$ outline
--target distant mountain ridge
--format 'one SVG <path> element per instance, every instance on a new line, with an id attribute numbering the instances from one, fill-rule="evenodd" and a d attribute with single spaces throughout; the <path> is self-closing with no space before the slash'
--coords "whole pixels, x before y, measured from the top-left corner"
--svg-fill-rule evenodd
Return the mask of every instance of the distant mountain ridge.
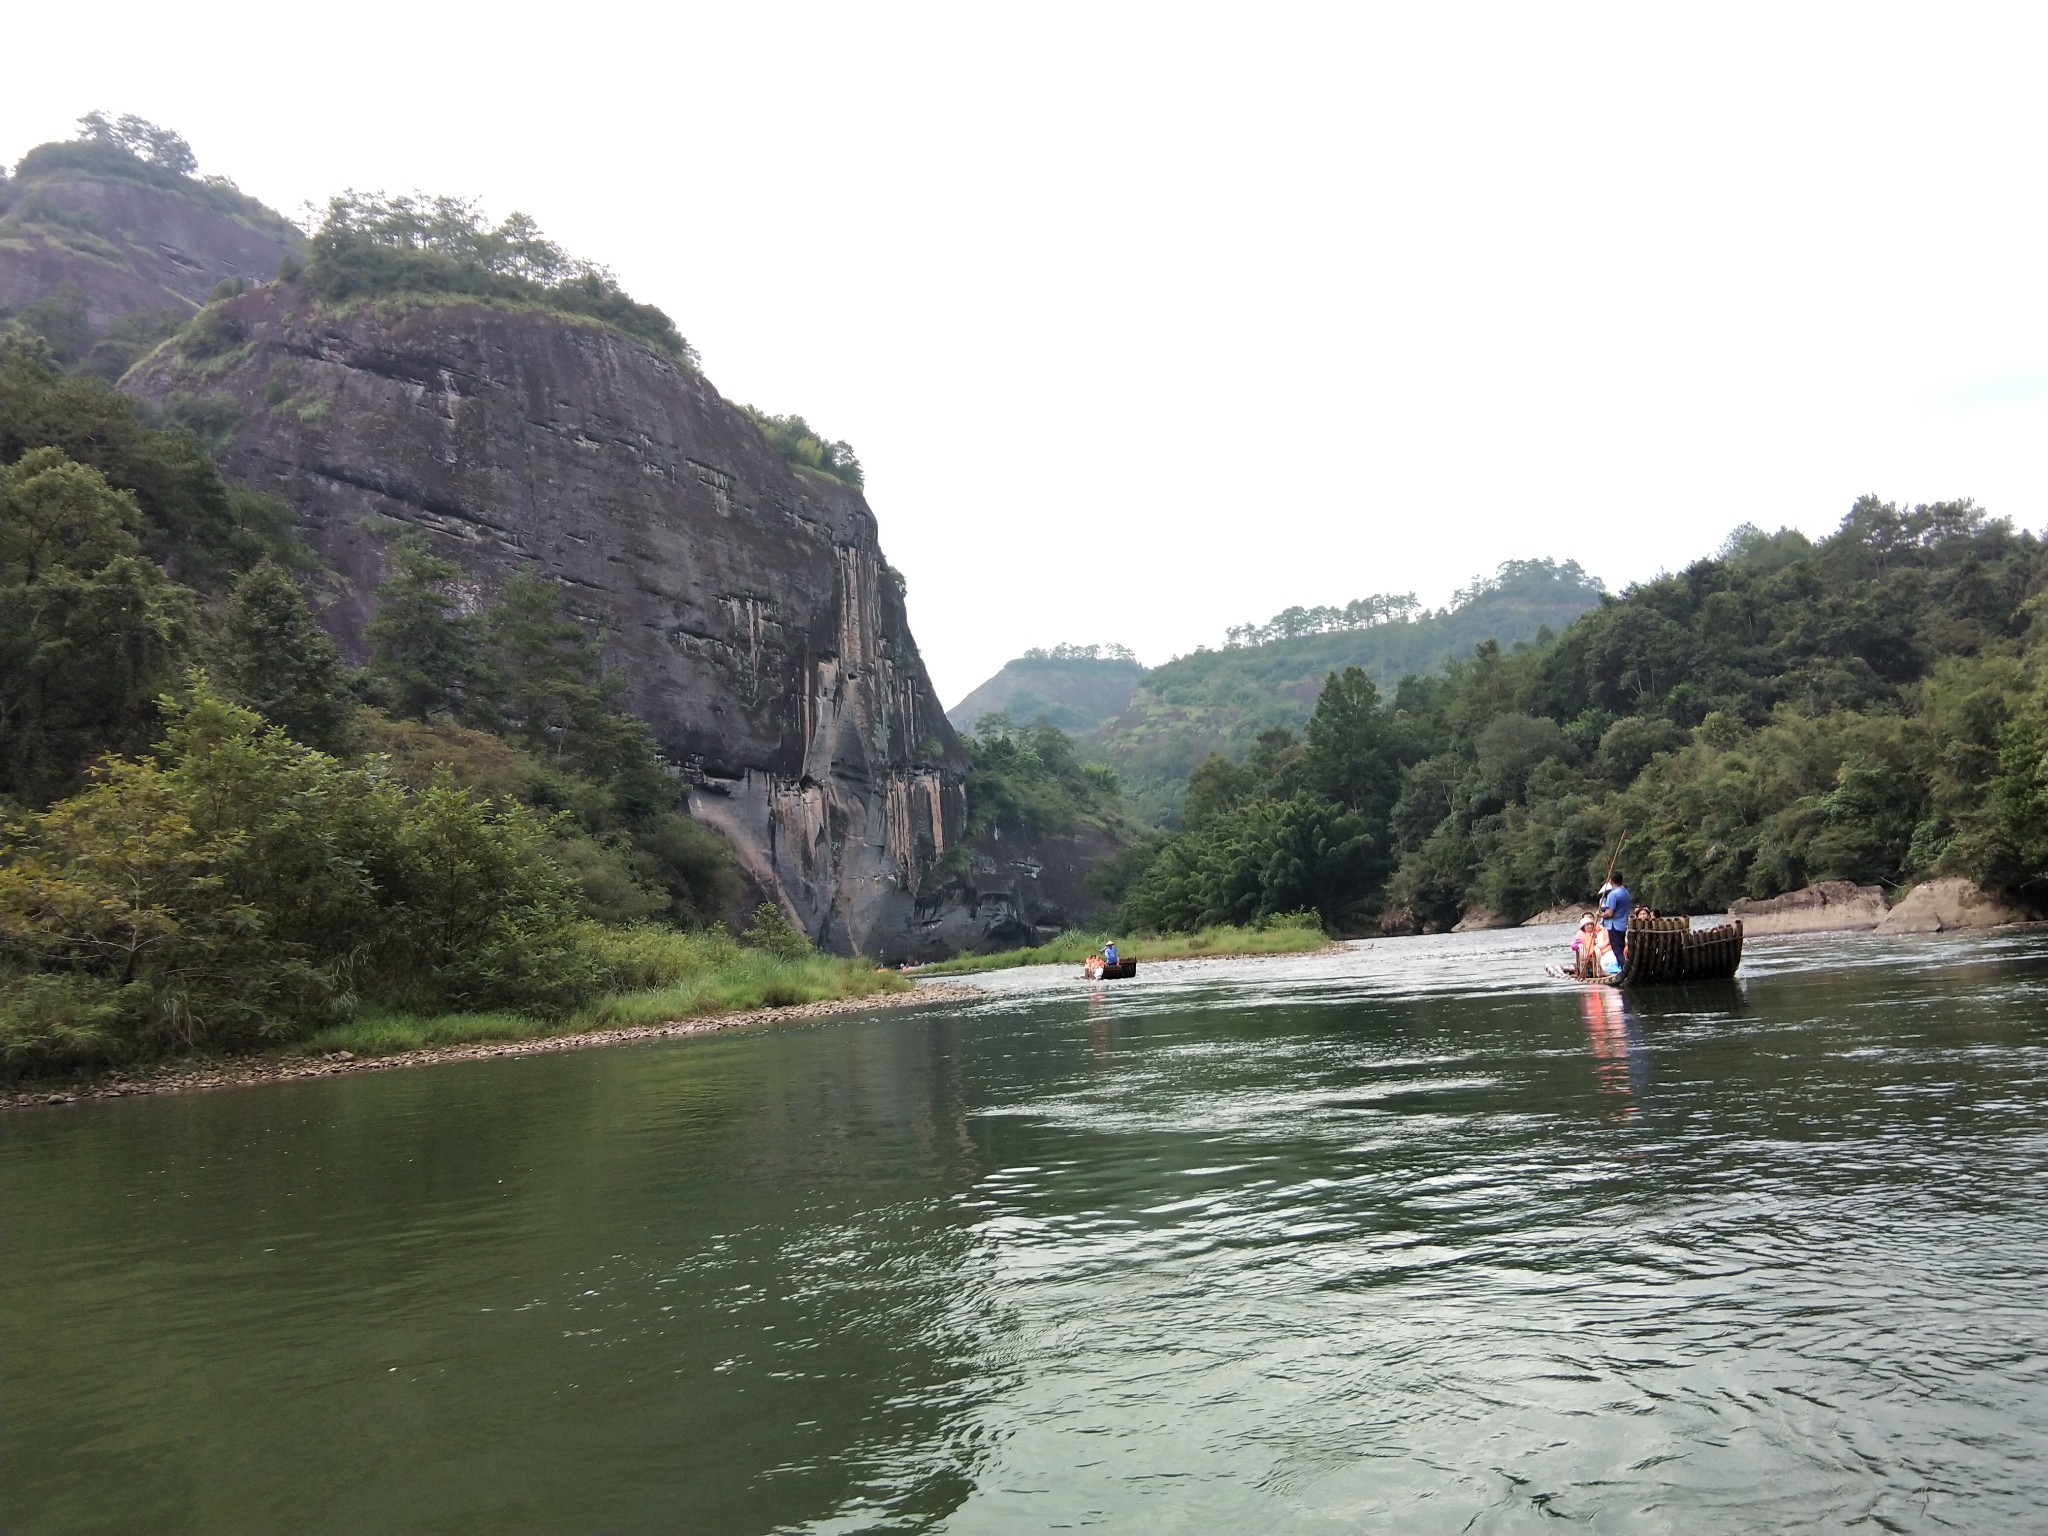
<path id="1" fill-rule="evenodd" d="M 1600 583 L 1572 561 L 1510 561 L 1462 591 L 1443 610 L 1424 610 L 1409 596 L 1376 596 L 1337 608 L 1290 608 L 1264 625 L 1235 626 L 1224 649 L 1201 649 L 1148 670 L 1126 661 L 1087 657 L 1069 646 L 1014 659 L 947 712 L 956 729 L 969 732 L 983 715 L 1003 713 L 1022 726 L 1042 720 L 1082 738 L 1089 755 L 1115 766 L 1139 814 L 1155 823 L 1172 821 L 1190 770 L 1213 750 L 1241 757 L 1260 733 L 1279 725 L 1300 730 L 1312 712 L 1327 674 L 1356 665 L 1386 692 L 1407 675 L 1425 676 L 1492 639 L 1510 647 L 1560 631 L 1606 598 Z"/>
<path id="2" fill-rule="evenodd" d="M 1241 758 L 1260 734 L 1275 727 L 1304 728 L 1329 674 L 1358 666 L 1385 693 L 1408 675 L 1425 676 L 1493 639 L 1508 647 L 1548 638 L 1606 599 L 1602 585 L 1573 561 L 1511 560 L 1458 593 L 1452 605 L 1431 612 L 1404 598 L 1364 599 L 1344 609 L 1288 610 L 1266 626 L 1243 626 L 1234 634 L 1281 634 L 1259 643 L 1198 650 L 1150 670 L 1124 710 L 1090 739 L 1090 749 L 1117 769 L 1136 810 L 1147 820 L 1170 825 L 1191 769 L 1213 750 Z"/>
<path id="3" fill-rule="evenodd" d="M 1022 726 L 1044 721 L 1074 736 L 1087 736 L 1115 718 L 1127 705 L 1146 672 L 1135 656 L 1121 646 L 1063 646 L 1032 651 L 1012 660 L 946 712 L 956 731 L 970 733 L 985 715 L 1003 714 Z"/>

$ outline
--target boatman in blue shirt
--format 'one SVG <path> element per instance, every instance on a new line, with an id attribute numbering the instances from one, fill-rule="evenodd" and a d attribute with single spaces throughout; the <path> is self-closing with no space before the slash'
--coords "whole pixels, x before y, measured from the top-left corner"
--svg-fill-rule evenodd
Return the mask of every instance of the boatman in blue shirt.
<path id="1" fill-rule="evenodd" d="M 1600 895 L 1600 912 L 1603 926 L 1607 931 L 1611 949 L 1617 959 L 1626 961 L 1626 934 L 1633 903 L 1631 895 L 1626 886 L 1618 882 L 1609 881 L 1603 884 Z"/>
<path id="2" fill-rule="evenodd" d="M 1116 943 L 1112 940 L 1104 945 L 1103 957 L 1106 964 L 1112 966 L 1118 964 L 1118 953 Z"/>

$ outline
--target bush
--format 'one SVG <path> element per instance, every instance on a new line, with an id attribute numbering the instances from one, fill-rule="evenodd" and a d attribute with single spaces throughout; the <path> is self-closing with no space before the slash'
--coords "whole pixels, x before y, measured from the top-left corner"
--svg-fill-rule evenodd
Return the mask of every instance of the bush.
<path id="1" fill-rule="evenodd" d="M 827 476 L 857 489 L 864 485 L 863 470 L 851 445 L 843 441 L 826 440 L 800 415 L 777 415 L 765 412 L 749 404 L 740 407 L 761 431 L 771 447 L 787 462 Z M 904 577 L 892 567 L 887 573 L 900 593 L 905 590 Z"/>
<path id="2" fill-rule="evenodd" d="M 801 959 L 813 954 L 813 949 L 808 940 L 789 920 L 778 906 L 764 902 L 755 909 L 750 924 L 742 936 L 742 943 L 783 959 Z"/>
<path id="3" fill-rule="evenodd" d="M 302 1035 L 333 1012 L 370 1003 L 413 1008 L 502 1008 L 558 1013 L 589 997 L 607 974 L 575 918 L 568 880 L 553 859 L 548 824 L 517 806 L 498 808 L 447 783 L 410 792 L 375 763 L 354 767 L 305 748 L 214 693 L 200 677 L 188 699 L 160 701 L 170 727 L 154 759 L 108 761 L 83 793 L 6 827 L 0 870 L 0 933 L 9 1059 L 49 1065 L 201 1047 L 234 1050 Z"/>

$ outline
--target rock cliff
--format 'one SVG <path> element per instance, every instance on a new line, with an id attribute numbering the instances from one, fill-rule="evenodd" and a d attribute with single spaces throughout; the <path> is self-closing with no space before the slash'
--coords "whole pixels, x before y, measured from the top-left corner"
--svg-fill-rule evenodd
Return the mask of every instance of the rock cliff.
<path id="1" fill-rule="evenodd" d="M 138 313 L 192 313 L 223 279 L 269 280 L 283 257 L 303 249 L 305 237 L 283 218 L 229 188 L 136 166 L 134 180 L 61 164 L 39 167 L 34 154 L 24 159 L 21 179 L 9 189 L 6 212 L 0 219 L 0 308 L 16 309 L 48 299 L 69 282 L 83 293 L 86 323 L 94 334 L 104 333 L 114 322 Z"/>
<path id="2" fill-rule="evenodd" d="M 1729 915 L 1742 920 L 1749 936 L 1876 928 L 1886 919 L 1887 907 L 1881 887 L 1859 886 L 1846 880 L 1822 883 L 1773 898 L 1761 900 L 1737 900 L 1730 905 Z"/>
<path id="3" fill-rule="evenodd" d="M 1880 935 L 1929 934 L 1965 929 L 1994 927 L 2037 920 L 2039 915 L 1986 891 L 1962 877 L 1940 877 L 1915 886 L 1875 927 Z"/>
<path id="4" fill-rule="evenodd" d="M 629 682 L 627 698 L 688 784 L 691 813 L 724 833 L 752 882 L 778 899 L 821 947 L 899 957 L 943 950 L 939 864 L 965 828 L 965 758 L 932 690 L 861 492 L 783 462 L 748 418 L 678 359 L 603 325 L 548 311 L 468 300 L 388 299 L 329 310 L 290 284 L 274 284 L 220 304 L 200 358 L 166 347 L 137 367 L 123 386 L 157 401 L 179 392 L 226 395 L 241 420 L 219 456 L 227 473 L 288 498 L 310 543 L 345 582 L 326 622 L 355 657 L 393 534 L 415 529 L 470 576 L 480 598 L 522 569 L 564 583 L 579 616 L 602 628 L 609 658 Z"/>
<path id="5" fill-rule="evenodd" d="M 1083 825 L 1071 831 L 1024 838 L 984 833 L 969 840 L 950 868 L 928 882 L 917 901 L 915 954 L 935 956 L 960 952 L 986 953 L 1047 942 L 1068 928 L 1093 928 L 1109 920 L 1108 904 L 1085 889 L 1087 871 L 1118 848 L 1115 837 L 1098 827 Z"/>

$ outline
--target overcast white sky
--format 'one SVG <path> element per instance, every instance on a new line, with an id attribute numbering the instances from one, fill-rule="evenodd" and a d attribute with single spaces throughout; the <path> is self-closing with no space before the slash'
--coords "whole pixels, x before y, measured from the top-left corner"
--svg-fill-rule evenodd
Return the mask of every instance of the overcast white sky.
<path id="1" fill-rule="evenodd" d="M 1431 604 L 1508 557 L 1575 557 L 1615 588 L 1709 552 L 1741 521 L 1827 532 L 1862 491 L 1906 501 L 1965 495 L 2031 529 L 2048 519 L 2048 5 L 1371 6 L 352 5 L 67 6 L 26 0 L 10 8 L 0 154 L 12 159 L 93 108 L 138 113 L 185 133 L 203 164 L 287 212 L 346 186 L 474 193 L 495 213 L 517 207 L 674 317 L 728 397 L 806 416 L 860 452 L 888 558 L 906 573 L 919 645 L 947 704 L 1026 646 L 1117 639 L 1154 663 L 1284 607 L 1410 589 Z"/>

